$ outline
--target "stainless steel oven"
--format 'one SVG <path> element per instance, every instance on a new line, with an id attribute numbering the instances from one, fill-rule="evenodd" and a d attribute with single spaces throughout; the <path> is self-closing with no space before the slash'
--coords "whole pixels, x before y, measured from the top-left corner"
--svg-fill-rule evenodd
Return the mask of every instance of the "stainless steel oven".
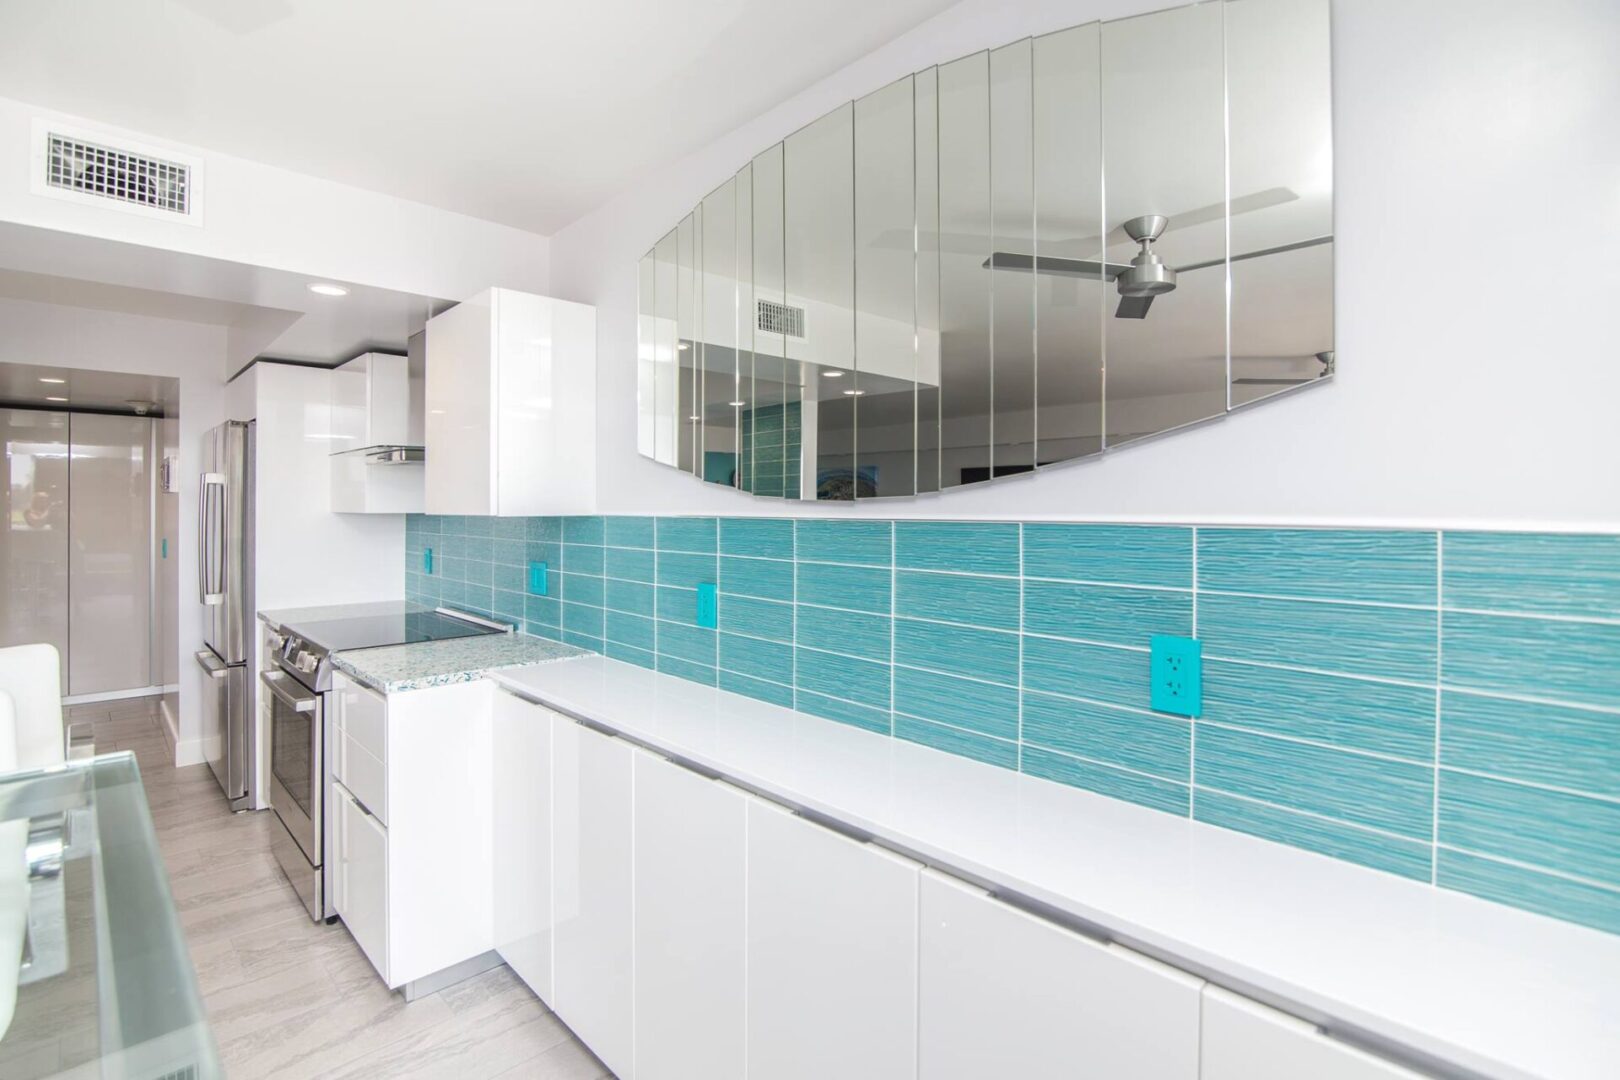
<path id="1" fill-rule="evenodd" d="M 267 670 L 260 677 L 268 693 L 267 716 L 270 726 L 269 803 L 284 828 L 275 838 L 276 856 L 314 919 L 326 918 L 326 898 L 322 887 L 325 775 L 325 695 L 311 690 L 281 670 Z"/>

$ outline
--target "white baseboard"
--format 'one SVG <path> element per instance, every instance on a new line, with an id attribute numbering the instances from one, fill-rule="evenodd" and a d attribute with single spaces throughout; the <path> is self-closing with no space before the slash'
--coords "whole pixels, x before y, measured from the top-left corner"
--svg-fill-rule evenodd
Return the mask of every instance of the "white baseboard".
<path id="1" fill-rule="evenodd" d="M 75 695 L 70 695 L 62 697 L 62 703 L 67 706 L 155 696 L 166 692 L 177 691 L 178 687 L 172 688 L 154 685 L 140 688 Z"/>
<path id="2" fill-rule="evenodd" d="M 169 746 L 176 767 L 200 764 L 206 760 L 204 756 L 200 739 L 181 740 L 178 733 L 177 703 L 172 702 L 170 698 L 166 697 L 160 706 L 160 715 L 163 722 L 162 727 L 165 739 Z"/>
<path id="3" fill-rule="evenodd" d="M 206 761 L 200 739 L 178 741 L 175 745 L 175 766 L 180 767 L 201 764 Z"/>

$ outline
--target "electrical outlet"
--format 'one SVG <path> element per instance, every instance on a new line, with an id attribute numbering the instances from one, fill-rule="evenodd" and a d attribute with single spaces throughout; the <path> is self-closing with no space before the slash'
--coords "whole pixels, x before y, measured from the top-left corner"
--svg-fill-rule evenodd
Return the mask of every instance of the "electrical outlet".
<path id="1" fill-rule="evenodd" d="M 433 574 L 434 553 L 432 548 L 425 548 L 423 554 L 423 572 L 429 575 Z"/>
<path id="2" fill-rule="evenodd" d="M 528 590 L 531 595 L 544 596 L 549 595 L 549 579 L 548 564 L 543 561 L 531 561 L 528 565 Z"/>
<path id="3" fill-rule="evenodd" d="M 1150 641 L 1150 706 L 1156 711 L 1189 717 L 1199 717 L 1202 711 L 1202 680 L 1201 641 L 1195 638 L 1169 635 L 1153 635 Z"/>
<path id="4" fill-rule="evenodd" d="M 717 594 L 716 585 L 712 583 L 700 583 L 697 588 L 697 599 L 696 622 L 699 627 L 714 629 L 717 625 Z"/>

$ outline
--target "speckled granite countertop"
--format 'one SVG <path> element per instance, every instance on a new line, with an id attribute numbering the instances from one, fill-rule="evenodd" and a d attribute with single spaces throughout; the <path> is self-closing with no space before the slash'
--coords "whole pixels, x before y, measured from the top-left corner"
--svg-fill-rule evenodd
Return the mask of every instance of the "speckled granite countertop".
<path id="1" fill-rule="evenodd" d="M 332 655 L 335 668 L 380 692 L 392 693 L 475 680 L 491 670 L 524 666 L 589 655 L 589 651 L 566 644 L 519 633 L 508 633 L 345 651 Z"/>

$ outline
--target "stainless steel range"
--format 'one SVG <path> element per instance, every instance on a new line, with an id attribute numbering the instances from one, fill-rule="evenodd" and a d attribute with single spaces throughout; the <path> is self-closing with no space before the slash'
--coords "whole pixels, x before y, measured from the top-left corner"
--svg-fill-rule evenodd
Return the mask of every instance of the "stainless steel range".
<path id="1" fill-rule="evenodd" d="M 402 602 L 307 609 L 282 615 L 265 613 L 268 664 L 260 676 L 265 688 L 270 740 L 269 802 L 280 823 L 272 845 L 279 864 L 315 921 L 336 918 L 324 855 L 332 839 L 325 809 L 330 785 L 330 750 L 326 716 L 332 677 L 332 654 L 349 650 L 507 632 L 512 628 L 448 609 L 430 609 Z"/>

